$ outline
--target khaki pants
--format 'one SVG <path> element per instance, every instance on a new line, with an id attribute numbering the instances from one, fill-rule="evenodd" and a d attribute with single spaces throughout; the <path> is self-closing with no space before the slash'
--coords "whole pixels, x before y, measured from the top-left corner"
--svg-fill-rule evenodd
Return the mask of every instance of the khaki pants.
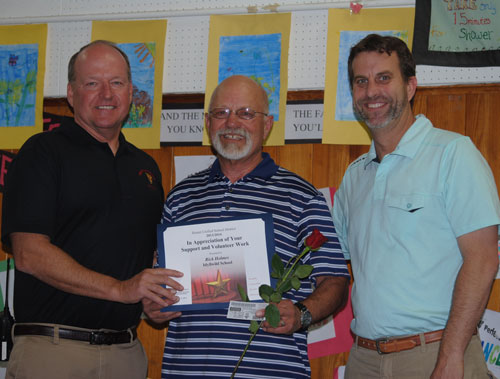
<path id="1" fill-rule="evenodd" d="M 31 379 L 35 378 L 70 379 L 144 379 L 147 375 L 147 357 L 139 340 L 137 339 L 130 343 L 107 345 L 92 345 L 86 342 L 42 336 L 17 336 L 14 341 L 14 345 L 7 368 L 6 379 Z"/>
<path id="2" fill-rule="evenodd" d="M 421 339 L 422 345 L 410 350 L 387 354 L 380 355 L 375 351 L 360 347 L 354 344 L 351 349 L 346 367 L 345 374 L 345 379 L 367 379 L 371 378 L 388 379 L 425 379 L 429 378 L 435 366 L 440 345 L 440 342 L 425 344 L 425 340 Z M 464 379 L 482 379 L 493 378 L 493 376 L 488 370 L 486 365 L 481 343 L 478 335 L 474 335 L 471 340 L 465 352 Z"/>

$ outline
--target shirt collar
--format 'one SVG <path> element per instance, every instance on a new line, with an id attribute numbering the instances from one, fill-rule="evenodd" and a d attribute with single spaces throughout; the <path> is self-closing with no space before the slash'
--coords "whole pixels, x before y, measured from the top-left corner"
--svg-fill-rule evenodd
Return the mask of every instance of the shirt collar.
<path id="1" fill-rule="evenodd" d="M 396 155 L 405 156 L 409 158 L 414 158 L 418 150 L 426 135 L 433 127 L 430 121 L 423 115 L 418 114 L 415 121 L 402 137 L 394 151 L 389 154 Z M 377 157 L 373 140 L 364 163 L 365 169 L 368 164 L 377 159 Z"/>
<path id="2" fill-rule="evenodd" d="M 262 160 L 251 172 L 246 175 L 240 180 L 249 178 L 258 177 L 265 179 L 269 178 L 277 172 L 278 167 L 268 153 L 262 152 Z M 209 177 L 210 181 L 214 180 L 214 178 L 218 177 L 222 178 L 225 177 L 220 167 L 219 159 L 217 158 L 211 167 Z"/>
<path id="3" fill-rule="evenodd" d="M 69 118 L 68 122 L 63 123 L 60 127 L 54 130 L 54 131 L 58 130 L 62 133 L 68 137 L 75 143 L 83 145 L 87 145 L 106 146 L 108 149 L 109 147 L 107 143 L 98 141 L 83 128 L 76 123 L 73 118 Z M 122 132 L 120 132 L 119 139 L 119 147 L 118 151 L 125 151 L 130 149 L 129 144 L 126 140 Z"/>

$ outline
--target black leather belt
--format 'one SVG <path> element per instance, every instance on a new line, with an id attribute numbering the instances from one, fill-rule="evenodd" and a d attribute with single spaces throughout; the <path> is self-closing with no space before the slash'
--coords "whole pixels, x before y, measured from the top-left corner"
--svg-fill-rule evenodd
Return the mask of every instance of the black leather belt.
<path id="1" fill-rule="evenodd" d="M 58 328 L 58 334 L 59 338 L 81 341 L 87 342 L 93 345 L 107 345 L 127 343 L 131 342 L 137 338 L 137 332 L 135 327 L 128 330 L 114 332 L 104 331 L 85 331 L 62 328 Z M 51 326 L 39 325 L 31 324 L 27 325 L 21 324 L 16 324 L 14 327 L 14 336 L 30 335 L 34 335 L 54 337 L 54 332 L 55 328 Z"/>

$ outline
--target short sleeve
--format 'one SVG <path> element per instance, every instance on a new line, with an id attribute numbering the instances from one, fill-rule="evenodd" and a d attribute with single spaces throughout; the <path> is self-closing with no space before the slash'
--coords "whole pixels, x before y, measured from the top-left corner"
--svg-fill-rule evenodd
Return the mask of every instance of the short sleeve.
<path id="1" fill-rule="evenodd" d="M 444 180 L 443 184 L 446 212 L 453 230 L 457 237 L 482 228 L 500 223 L 500 209 L 497 188 L 491 170 L 486 161 L 467 136 L 456 140 L 448 146 L 441 168 Z"/>

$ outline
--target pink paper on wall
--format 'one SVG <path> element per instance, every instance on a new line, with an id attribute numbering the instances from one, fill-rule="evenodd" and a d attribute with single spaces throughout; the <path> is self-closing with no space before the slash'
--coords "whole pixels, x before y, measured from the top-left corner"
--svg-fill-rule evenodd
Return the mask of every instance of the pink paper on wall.
<path id="1" fill-rule="evenodd" d="M 310 331 L 308 337 L 308 355 L 310 359 L 318 358 L 320 357 L 349 351 L 353 342 L 353 336 L 350 330 L 350 326 L 353 316 L 350 293 L 352 289 L 349 289 L 349 294 L 348 303 L 344 309 L 332 320 L 331 318 L 323 325 Z M 334 201 L 334 195 L 337 188 L 331 187 L 318 189 L 323 195 L 331 211 Z"/>
<path id="2" fill-rule="evenodd" d="M 349 351 L 354 341 L 353 336 L 350 330 L 350 326 L 353 316 L 350 293 L 349 289 L 349 298 L 346 307 L 339 313 L 338 313 L 334 319 L 329 321 L 328 324 L 321 326 L 321 328 L 325 328 L 334 327 L 334 338 L 329 338 L 328 333 L 325 334 L 327 338 L 314 342 L 308 343 L 308 353 L 309 359 L 319 358 L 320 357 Z"/>

